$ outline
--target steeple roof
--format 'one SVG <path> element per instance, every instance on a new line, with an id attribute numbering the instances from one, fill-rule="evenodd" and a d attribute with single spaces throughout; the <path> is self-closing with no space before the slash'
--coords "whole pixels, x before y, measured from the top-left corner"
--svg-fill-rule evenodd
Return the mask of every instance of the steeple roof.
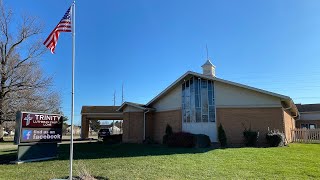
<path id="1" fill-rule="evenodd" d="M 204 64 L 200 67 L 209 66 L 213 66 L 214 68 L 214 66 L 209 59 L 204 63 L 206 64 Z"/>

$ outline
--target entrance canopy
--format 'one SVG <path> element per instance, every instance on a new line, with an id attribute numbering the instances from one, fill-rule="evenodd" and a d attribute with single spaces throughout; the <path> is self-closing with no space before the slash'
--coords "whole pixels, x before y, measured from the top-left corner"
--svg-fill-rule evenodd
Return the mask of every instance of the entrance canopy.
<path id="1" fill-rule="evenodd" d="M 123 114 L 122 112 L 118 112 L 117 109 L 119 109 L 120 106 L 82 106 L 81 115 L 81 137 L 82 139 L 86 139 L 88 138 L 89 128 L 89 121 L 92 120 L 123 120 Z"/>

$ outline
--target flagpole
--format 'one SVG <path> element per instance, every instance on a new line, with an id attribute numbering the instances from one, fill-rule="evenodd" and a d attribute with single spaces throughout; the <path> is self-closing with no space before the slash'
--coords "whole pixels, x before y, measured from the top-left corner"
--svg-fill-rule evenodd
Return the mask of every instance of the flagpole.
<path id="1" fill-rule="evenodd" d="M 72 6 L 72 43 L 72 89 L 71 112 L 71 131 L 70 148 L 70 166 L 69 175 L 69 179 L 72 180 L 73 174 L 72 176 L 72 172 L 73 166 L 72 167 L 73 161 L 73 136 L 74 118 L 74 81 L 75 57 L 75 0 L 74 0 Z"/>

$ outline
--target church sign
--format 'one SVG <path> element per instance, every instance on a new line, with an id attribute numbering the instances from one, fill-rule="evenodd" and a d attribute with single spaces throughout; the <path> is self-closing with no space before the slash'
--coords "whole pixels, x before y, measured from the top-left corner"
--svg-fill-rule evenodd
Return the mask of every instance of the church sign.
<path id="1" fill-rule="evenodd" d="M 61 115 L 49 114 L 31 113 L 22 113 L 22 127 L 26 128 L 30 127 L 39 128 L 62 128 Z"/>
<path id="2" fill-rule="evenodd" d="M 20 124 L 20 127 L 17 127 L 20 136 L 15 139 L 15 143 L 18 144 L 22 143 L 41 142 L 61 142 L 62 136 L 62 129 L 63 119 L 62 121 L 63 116 L 58 114 L 47 114 L 41 113 L 23 112 L 19 112 L 17 115 L 17 125 Z"/>
<path id="3" fill-rule="evenodd" d="M 16 123 L 16 127 L 14 143 L 18 145 L 18 151 L 17 160 L 15 163 L 30 161 L 35 161 L 49 159 L 57 157 L 57 143 L 62 141 L 62 134 L 63 116 L 59 114 L 36 113 L 34 112 L 17 112 Z"/>

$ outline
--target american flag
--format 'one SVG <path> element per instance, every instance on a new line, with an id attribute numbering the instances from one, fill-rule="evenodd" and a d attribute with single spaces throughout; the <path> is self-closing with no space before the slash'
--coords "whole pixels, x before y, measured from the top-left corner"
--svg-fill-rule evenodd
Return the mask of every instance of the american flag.
<path id="1" fill-rule="evenodd" d="M 43 44 L 49 49 L 50 49 L 51 53 L 54 54 L 55 48 L 56 47 L 60 32 L 70 32 L 72 31 L 71 20 L 71 7 L 70 7 L 65 14 L 61 20 L 58 24 L 50 34 Z"/>

